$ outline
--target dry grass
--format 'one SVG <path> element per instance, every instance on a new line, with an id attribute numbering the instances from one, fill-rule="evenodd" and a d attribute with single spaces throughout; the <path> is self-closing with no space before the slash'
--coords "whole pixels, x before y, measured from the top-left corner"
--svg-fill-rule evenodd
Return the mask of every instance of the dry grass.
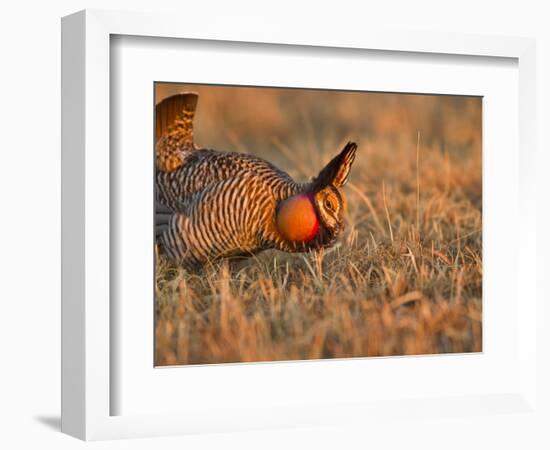
<path id="1" fill-rule="evenodd" d="M 313 176 L 348 139 L 359 141 L 359 150 L 346 191 L 348 200 L 347 227 L 337 246 L 327 251 L 292 255 L 270 250 L 247 260 L 215 262 L 197 274 L 186 273 L 161 259 L 157 263 L 156 322 L 156 365 L 329 358 L 481 351 L 482 333 L 481 100 L 474 98 L 273 90 L 222 89 L 213 87 L 191 87 L 201 94 L 196 122 L 196 141 L 215 148 L 253 153 L 265 157 L 297 178 Z M 166 85 L 158 87 L 158 98 L 190 87 Z"/>

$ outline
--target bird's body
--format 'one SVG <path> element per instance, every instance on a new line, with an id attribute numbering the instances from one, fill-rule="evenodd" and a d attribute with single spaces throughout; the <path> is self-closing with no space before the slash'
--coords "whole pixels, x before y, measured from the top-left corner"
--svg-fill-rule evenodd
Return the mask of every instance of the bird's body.
<path id="1" fill-rule="evenodd" d="M 171 217 L 172 223 L 164 237 L 166 253 L 175 261 L 189 259 L 192 264 L 198 265 L 209 259 L 228 256 L 252 254 L 262 249 L 273 248 L 287 250 L 285 244 L 273 230 L 273 219 L 277 205 L 280 201 L 298 193 L 301 187 L 286 174 L 262 159 L 236 153 L 226 153 L 210 150 L 195 150 L 184 165 L 172 172 L 157 172 L 157 186 L 161 205 L 179 213 Z"/>
<path id="2" fill-rule="evenodd" d="M 295 252 L 332 245 L 343 225 L 341 219 L 344 203 L 343 195 L 337 188 L 345 182 L 355 155 L 355 144 L 349 144 L 311 183 L 296 183 L 288 174 L 263 159 L 252 155 L 196 148 L 192 141 L 192 121 L 197 94 L 179 94 L 164 101 L 157 108 L 157 168 L 156 179 L 157 195 L 156 232 L 161 248 L 174 262 L 189 268 L 203 265 L 207 261 L 229 256 L 250 255 L 271 248 L 289 252 Z M 158 116 L 165 123 L 159 127 Z"/>

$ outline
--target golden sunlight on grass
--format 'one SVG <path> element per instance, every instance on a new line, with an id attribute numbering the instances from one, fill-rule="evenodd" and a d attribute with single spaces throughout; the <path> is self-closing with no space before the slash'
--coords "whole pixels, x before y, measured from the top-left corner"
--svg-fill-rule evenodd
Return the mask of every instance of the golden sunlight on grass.
<path id="1" fill-rule="evenodd" d="M 258 154 L 300 180 L 313 176 L 348 139 L 358 141 L 359 148 L 348 185 L 344 189 L 347 196 L 347 223 L 345 232 L 333 249 L 306 254 L 287 254 L 270 250 L 250 259 L 217 261 L 198 273 L 187 273 L 161 258 L 157 261 L 156 280 L 155 364 L 163 365 L 330 358 L 482 351 L 482 235 L 481 132 L 481 98 L 265 89 L 251 89 L 180 85 L 158 85 L 157 100 L 181 90 L 194 90 L 201 94 L 195 124 L 197 144 L 212 148 Z"/>

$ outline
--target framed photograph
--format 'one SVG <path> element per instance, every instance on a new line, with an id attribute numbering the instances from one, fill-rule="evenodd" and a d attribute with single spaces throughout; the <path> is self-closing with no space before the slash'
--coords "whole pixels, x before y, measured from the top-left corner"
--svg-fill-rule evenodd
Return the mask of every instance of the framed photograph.
<path id="1" fill-rule="evenodd" d="M 313 26 L 310 33 L 224 26 L 214 32 L 168 15 L 83 11 L 62 19 L 63 84 L 62 221 L 62 431 L 85 440 L 348 423 L 401 420 L 405 417 L 489 416 L 501 413 L 536 414 L 535 285 L 533 228 L 536 218 L 530 178 L 534 170 L 534 41 L 521 38 L 347 30 L 329 35 Z"/>

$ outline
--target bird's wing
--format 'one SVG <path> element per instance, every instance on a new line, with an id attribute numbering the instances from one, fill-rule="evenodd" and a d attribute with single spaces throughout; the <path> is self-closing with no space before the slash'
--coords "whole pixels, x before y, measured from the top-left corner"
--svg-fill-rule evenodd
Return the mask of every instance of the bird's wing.
<path id="1" fill-rule="evenodd" d="M 155 233 L 163 249 L 175 262 L 185 265 L 190 261 L 195 264 L 201 264 L 210 259 L 254 252 L 258 246 L 258 231 L 261 227 L 270 203 L 269 192 L 263 191 L 255 183 L 254 177 L 250 175 L 226 179 L 209 185 L 186 200 L 185 206 L 175 212 L 171 209 L 160 205 L 156 214 Z"/>

